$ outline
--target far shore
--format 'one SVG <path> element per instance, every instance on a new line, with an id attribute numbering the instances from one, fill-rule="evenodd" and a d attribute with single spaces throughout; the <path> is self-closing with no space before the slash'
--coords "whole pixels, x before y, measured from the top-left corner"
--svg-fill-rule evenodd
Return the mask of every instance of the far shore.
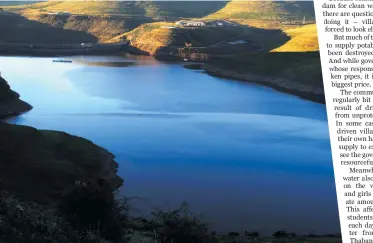
<path id="1" fill-rule="evenodd" d="M 92 44 L 88 43 L 74 44 L 66 44 L 62 45 L 52 44 L 41 44 L 19 43 L 0 43 L 0 55 L 11 55 L 34 56 L 45 56 L 49 57 L 58 56 L 63 56 L 70 55 L 68 56 L 83 55 L 111 55 L 128 49 L 128 43 L 104 44 Z"/>
<path id="2" fill-rule="evenodd" d="M 224 78 L 233 79 L 239 81 L 249 82 L 269 87 L 275 90 L 285 93 L 291 94 L 299 97 L 303 99 L 318 103 L 325 104 L 325 96 L 322 91 L 318 92 L 313 91 L 312 89 L 307 87 L 303 87 L 290 80 L 273 77 L 267 77 L 259 75 L 249 74 L 240 74 L 236 72 L 229 70 L 225 70 L 208 65 L 204 65 L 203 70 L 208 74 L 212 76 Z"/>

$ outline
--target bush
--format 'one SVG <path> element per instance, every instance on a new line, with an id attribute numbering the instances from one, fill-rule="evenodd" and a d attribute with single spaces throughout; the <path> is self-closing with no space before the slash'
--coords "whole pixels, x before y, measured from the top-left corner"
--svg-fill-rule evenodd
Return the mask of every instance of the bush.
<path id="1" fill-rule="evenodd" d="M 76 228 L 81 232 L 87 231 L 92 231 L 96 232 L 104 238 L 113 242 L 121 242 L 125 235 L 124 230 L 128 220 L 127 211 L 127 205 L 124 200 L 115 200 L 110 186 L 109 186 L 105 180 L 97 181 L 90 180 L 85 182 L 76 182 L 74 187 L 67 190 L 64 194 L 63 200 L 60 209 L 72 226 Z"/>
<path id="2" fill-rule="evenodd" d="M 12 195 L 0 189 L 0 242 L 5 243 L 50 243 L 54 242 L 63 243 L 99 243 L 122 242 L 125 234 L 124 227 L 128 220 L 126 198 L 115 200 L 112 192 L 107 191 L 104 181 L 101 185 L 96 185 L 91 182 L 81 183 L 77 182 L 74 187 L 66 191 L 63 199 L 59 207 L 42 205 L 32 202 L 24 202 L 19 200 Z"/>
<path id="3" fill-rule="evenodd" d="M 78 232 L 73 230 L 69 224 L 63 219 L 65 218 L 59 216 L 57 211 L 51 208 L 28 202 L 22 202 L 18 200 L 13 196 L 3 191 L 0 194 L 0 242 L 37 243 L 51 242 L 55 240 L 62 243 L 65 242 L 81 242 L 85 237 Z"/>
<path id="4" fill-rule="evenodd" d="M 153 231 L 155 240 L 158 243 L 209 243 L 213 242 L 213 238 L 209 233 L 207 224 L 202 222 L 194 214 L 189 211 L 188 203 L 183 202 L 180 208 L 174 210 L 169 212 L 165 212 L 161 210 L 158 210 L 152 213 L 153 217 L 152 221 L 154 225 Z"/>

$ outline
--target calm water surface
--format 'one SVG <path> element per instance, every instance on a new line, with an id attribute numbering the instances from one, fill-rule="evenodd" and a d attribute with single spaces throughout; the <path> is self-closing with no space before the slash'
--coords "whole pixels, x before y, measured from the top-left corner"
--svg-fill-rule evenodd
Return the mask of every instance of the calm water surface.
<path id="1" fill-rule="evenodd" d="M 257 230 L 266 233 L 281 229 L 303 233 L 333 233 L 339 231 L 337 205 L 325 106 L 307 101 L 263 87 L 212 77 L 198 71 L 185 69 L 180 64 L 164 64 L 148 58 L 127 57 L 81 57 L 67 58 L 74 63 L 54 63 L 48 58 L 0 57 L 0 70 L 13 89 L 20 93 L 22 98 L 34 106 L 32 111 L 9 122 L 33 126 L 37 128 L 59 130 L 87 138 L 115 154 L 120 165 L 118 174 L 126 180 L 121 193 L 142 198 L 134 204 L 145 216 L 154 206 L 172 207 L 187 199 L 193 211 L 202 212 L 206 220 L 215 221 L 214 228 L 224 231 Z"/>

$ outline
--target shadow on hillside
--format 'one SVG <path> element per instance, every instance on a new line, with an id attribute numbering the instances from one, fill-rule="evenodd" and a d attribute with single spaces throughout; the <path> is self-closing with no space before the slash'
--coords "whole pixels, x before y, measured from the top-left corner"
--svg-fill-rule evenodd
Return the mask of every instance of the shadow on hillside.
<path id="1" fill-rule="evenodd" d="M 320 77 L 321 73 L 321 67 L 320 56 L 319 52 L 312 51 L 314 52 L 274 52 L 262 54 L 248 54 L 236 55 L 233 57 L 228 58 L 216 57 L 212 59 L 210 63 L 218 65 L 223 68 L 234 70 L 238 72 L 243 73 L 254 71 L 259 74 L 266 75 L 275 75 L 282 72 L 286 69 L 290 69 L 293 71 L 300 67 L 307 69 L 307 72 L 302 72 L 296 73 L 302 76 L 310 76 L 314 73 Z"/>
<path id="2" fill-rule="evenodd" d="M 84 32 L 59 28 L 28 19 L 20 15 L 12 13 L 4 12 L 0 14 L 0 42 L 11 42 L 18 43 L 23 42 L 39 44 L 55 43 L 64 44 L 75 44 L 84 42 L 93 43 L 97 43 L 98 39 L 94 36 Z"/>
<path id="3" fill-rule="evenodd" d="M 250 54 L 238 55 L 228 58 L 214 57 L 204 68 L 205 72 L 213 76 L 224 78 L 233 79 L 239 81 L 254 83 L 270 87 L 278 91 L 293 94 L 302 98 L 319 103 L 325 104 L 325 98 L 323 86 L 323 81 L 321 67 L 320 56 L 317 50 L 312 52 L 274 52 L 258 54 Z"/>
<path id="4" fill-rule="evenodd" d="M 263 48 L 262 52 L 268 52 L 279 47 L 283 45 L 290 40 L 290 38 L 283 30 L 279 29 L 268 29 L 250 26 L 245 25 L 238 23 L 234 21 L 230 21 L 238 27 L 243 28 L 244 30 L 243 36 L 245 36 L 251 40 L 262 44 Z"/>

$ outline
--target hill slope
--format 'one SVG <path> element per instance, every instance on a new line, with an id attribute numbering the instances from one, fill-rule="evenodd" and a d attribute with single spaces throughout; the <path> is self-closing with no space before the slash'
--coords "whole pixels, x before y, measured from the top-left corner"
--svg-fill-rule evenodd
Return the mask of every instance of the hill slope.
<path id="1" fill-rule="evenodd" d="M 312 24 L 310 25 L 305 25 L 305 26 L 293 29 L 286 30 L 285 32 L 291 39 L 283 45 L 271 51 L 275 52 L 297 52 L 314 51 L 318 51 L 319 49 L 318 38 L 316 24 Z"/>
<path id="2" fill-rule="evenodd" d="M 213 13 L 207 17 L 214 18 L 237 19 L 284 19 L 293 18 L 301 20 L 304 16 L 310 18 L 314 18 L 314 7 L 312 1 L 250 1 L 234 0 L 228 3 L 227 3 L 225 7 L 215 13 Z"/>
<path id="3" fill-rule="evenodd" d="M 54 27 L 61 29 L 71 30 L 83 32 L 90 34 L 96 37 L 99 42 L 104 42 L 109 40 L 116 36 L 131 30 L 144 23 L 155 22 L 152 18 L 137 17 L 115 16 L 101 16 L 79 15 L 64 16 L 62 15 L 34 14 L 27 15 L 24 16 L 30 20 L 34 20 L 41 23 Z"/>
<path id="4" fill-rule="evenodd" d="M 0 6 L 7 6 L 20 5 L 31 4 L 35 2 L 36 1 L 0 1 Z"/>
<path id="5" fill-rule="evenodd" d="M 97 38 L 92 35 L 82 32 L 70 30 L 67 30 L 50 26 L 39 22 L 33 21 L 19 15 L 10 13 L 4 13 L 0 12 L 0 32 L 2 33 L 0 36 L 0 42 L 11 42 L 18 43 L 16 42 L 39 43 L 54 43 L 67 44 L 72 43 L 93 42 L 91 43 L 97 42 Z"/>
<path id="6" fill-rule="evenodd" d="M 306 99 L 321 103 L 325 103 L 322 74 L 321 70 L 320 57 L 318 52 L 295 52 L 281 53 L 277 52 L 258 55 L 242 55 L 231 58 L 215 58 L 208 64 L 204 66 L 205 71 L 211 74 L 211 75 L 257 83 L 268 86 L 280 91 L 290 93 Z"/>
<path id="7" fill-rule="evenodd" d="M 261 28 L 269 28 L 274 29 L 279 28 L 284 29 L 288 28 L 288 24 L 292 25 L 291 28 L 294 28 L 294 24 L 301 24 L 304 20 L 308 23 L 314 23 L 315 18 L 313 1 L 252 1 L 232 0 L 222 9 L 206 17 L 210 19 L 229 19 L 241 24 L 243 24 Z M 286 21 L 292 23 L 285 23 Z"/>
<path id="8" fill-rule="evenodd" d="M 202 17 L 218 10 L 225 6 L 227 2 L 219 1 L 158 1 L 96 1 L 92 0 L 80 1 L 74 1 L 69 0 L 65 1 L 49 1 L 5 7 L 3 9 L 20 14 L 28 19 L 43 23 L 53 27 L 89 33 L 97 38 L 99 42 L 104 42 L 109 40 L 116 36 L 132 30 L 144 23 L 151 23 L 157 21 L 162 17 L 174 20 L 180 17 Z M 73 15 L 62 15 L 48 14 L 51 12 L 67 12 Z"/>
<path id="9" fill-rule="evenodd" d="M 193 48 L 199 48 L 199 51 L 212 54 L 234 54 L 242 52 L 250 52 L 254 49 L 261 49 L 264 51 L 269 51 L 280 46 L 286 42 L 289 38 L 280 30 L 265 30 L 240 26 L 225 28 L 181 28 L 172 23 L 162 22 L 155 22 L 142 25 L 131 31 L 118 36 L 108 42 L 119 42 L 125 40 L 129 40 L 133 46 L 152 55 L 156 54 L 159 50 L 165 47 L 184 48 L 186 43 L 190 43 Z M 232 45 L 227 42 L 237 41 L 238 40 L 244 40 L 247 44 Z M 257 43 L 262 47 L 257 48 Z"/>
<path id="10" fill-rule="evenodd" d="M 72 14 L 97 15 L 101 15 L 105 14 L 114 15 L 140 16 L 151 17 L 160 17 L 164 16 L 175 17 L 202 17 L 215 12 L 222 8 L 226 5 L 226 2 L 220 1 L 95 1 L 93 0 L 77 1 L 66 0 L 68 1 L 49 1 L 40 3 L 10 7 L 10 9 L 36 13 L 45 12 L 68 12 Z"/>
<path id="11" fill-rule="evenodd" d="M 192 42 L 193 46 L 206 46 L 230 37 L 245 38 L 261 42 L 266 50 L 281 51 L 313 51 L 318 50 L 316 24 L 303 26 L 291 25 L 286 28 L 281 23 L 290 19 L 302 21 L 304 16 L 309 20 L 314 19 L 313 1 L 286 1 L 282 2 L 272 1 L 246 1 L 234 0 L 230 2 L 219 2 L 211 1 L 205 2 L 189 1 L 95 1 L 91 0 L 81 1 L 49 1 L 17 6 L 12 6 L 8 9 L 19 12 L 28 19 L 51 26 L 53 31 L 60 29 L 79 31 L 81 35 L 86 33 L 97 38 L 98 42 L 117 42 L 128 38 L 135 47 L 152 54 L 159 48 L 169 46 L 184 46 L 184 42 Z M 249 25 L 267 29 L 282 29 L 289 37 L 286 41 L 281 34 L 268 36 L 267 33 L 253 32 L 247 28 L 223 29 L 219 30 L 178 28 L 172 29 L 166 27 L 175 27 L 174 23 L 157 22 L 156 17 L 165 16 L 194 17 L 202 16 L 207 13 L 206 19 L 228 19 L 240 23 L 245 27 Z M 57 11 L 70 12 L 78 15 L 53 15 L 47 13 Z M 24 30 L 18 26 L 13 32 L 19 32 Z M 290 42 L 285 43 L 289 38 Z M 218 11 L 211 14 L 214 10 Z M 31 32 L 30 36 L 35 35 Z"/>

